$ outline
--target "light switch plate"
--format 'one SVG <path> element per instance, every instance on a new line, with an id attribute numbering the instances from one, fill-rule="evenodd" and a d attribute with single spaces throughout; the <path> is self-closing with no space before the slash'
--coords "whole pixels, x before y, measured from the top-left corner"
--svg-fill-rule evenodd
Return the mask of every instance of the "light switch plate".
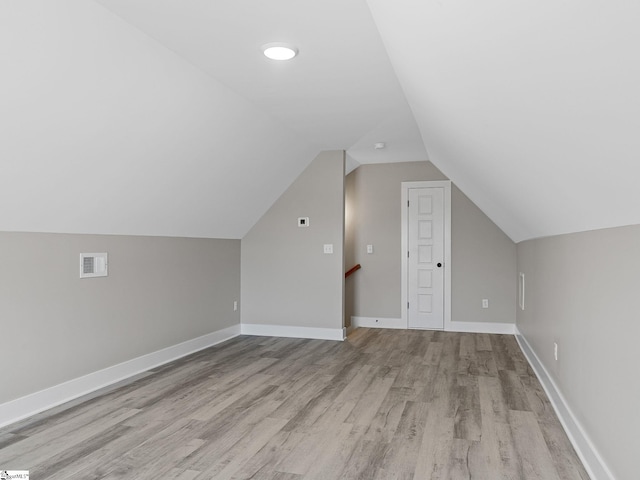
<path id="1" fill-rule="evenodd" d="M 333 254 L 333 244 L 324 244 L 324 253 L 327 254 Z"/>

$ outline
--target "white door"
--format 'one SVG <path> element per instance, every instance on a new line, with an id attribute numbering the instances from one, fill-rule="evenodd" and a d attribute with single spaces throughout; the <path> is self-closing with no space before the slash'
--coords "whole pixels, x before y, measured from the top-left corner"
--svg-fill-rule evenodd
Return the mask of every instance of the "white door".
<path id="1" fill-rule="evenodd" d="M 428 188 L 409 188 L 408 193 L 407 237 L 408 241 L 407 278 L 407 313 L 408 328 L 421 329 L 444 329 L 444 260 L 445 256 L 444 247 L 444 187 L 430 187 Z"/>

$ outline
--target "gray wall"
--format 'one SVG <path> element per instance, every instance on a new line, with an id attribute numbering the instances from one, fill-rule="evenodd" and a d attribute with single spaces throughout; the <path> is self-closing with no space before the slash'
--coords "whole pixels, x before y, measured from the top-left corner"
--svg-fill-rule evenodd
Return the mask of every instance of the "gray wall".
<path id="1" fill-rule="evenodd" d="M 470 322 L 514 323 L 516 314 L 517 275 L 516 268 L 517 260 L 515 243 L 460 190 L 453 184 L 452 191 L 452 320 Z M 489 309 L 481 309 L 481 301 L 485 298 L 489 300 Z"/>
<path id="2" fill-rule="evenodd" d="M 0 364 L 0 378 L 5 386 L 0 392 L 0 404 L 5 402 L 157 350 L 240 323 L 239 314 L 233 311 L 233 301 L 240 297 L 240 241 L 157 237 L 15 233 L 0 233 L 0 318 L 3 360 Z M 79 253 L 109 252 L 109 276 L 104 278 L 79 279 Z"/>
<path id="3" fill-rule="evenodd" d="M 638 379 L 640 320 L 637 298 L 638 294 L 640 265 L 640 225 L 558 236 L 522 242 L 517 247 L 519 271 L 525 273 L 525 311 L 518 309 L 517 326 L 556 383 L 574 413 L 617 478 L 622 479 L 637 478 L 638 433 L 640 429 L 640 417 L 637 412 L 640 390 Z M 553 357 L 553 342 L 558 342 L 558 362 Z"/>
<path id="4" fill-rule="evenodd" d="M 344 152 L 340 151 L 322 152 L 283 194 L 242 240 L 242 324 L 253 324 L 324 328 L 343 328 L 343 292 L 344 278 L 343 261 L 344 215 Z M 310 217 L 310 227 L 298 228 L 297 217 Z M 334 253 L 330 255 L 323 253 L 323 244 L 333 244 Z"/>
<path id="5" fill-rule="evenodd" d="M 346 177 L 346 213 L 345 264 L 347 268 L 359 262 L 363 268 L 346 281 L 346 317 L 355 316 L 389 318 L 401 318 L 401 181 L 447 180 L 445 176 L 430 162 L 410 162 L 404 163 L 362 165 Z M 513 242 L 454 185 L 452 189 L 452 321 L 513 323 L 515 319 L 516 246 Z M 481 298 L 490 299 L 490 309 L 481 309 Z M 374 244 L 374 254 L 366 254 L 366 244 Z"/>

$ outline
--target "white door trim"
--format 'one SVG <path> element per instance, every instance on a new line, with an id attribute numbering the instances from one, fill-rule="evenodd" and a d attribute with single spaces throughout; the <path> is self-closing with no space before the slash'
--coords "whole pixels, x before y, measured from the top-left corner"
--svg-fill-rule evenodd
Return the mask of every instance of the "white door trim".
<path id="1" fill-rule="evenodd" d="M 439 187 L 444 188 L 444 331 L 452 330 L 451 313 L 451 181 L 433 181 L 401 182 L 401 257 L 401 316 L 403 328 L 408 328 L 408 315 L 407 308 L 408 286 L 408 262 L 407 258 L 408 244 L 408 210 L 406 207 L 408 200 L 409 188 L 422 188 Z"/>

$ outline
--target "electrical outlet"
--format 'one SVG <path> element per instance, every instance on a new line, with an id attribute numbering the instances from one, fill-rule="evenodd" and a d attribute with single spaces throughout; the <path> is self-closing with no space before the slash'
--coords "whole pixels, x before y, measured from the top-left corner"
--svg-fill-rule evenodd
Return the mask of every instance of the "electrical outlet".
<path id="1" fill-rule="evenodd" d="M 489 300 L 487 299 L 482 299 L 482 308 L 485 309 L 489 308 Z"/>
<path id="2" fill-rule="evenodd" d="M 324 244 L 323 249 L 324 253 L 327 254 L 333 254 L 333 244 Z"/>
<path id="3" fill-rule="evenodd" d="M 372 244 L 368 244 L 367 247 L 367 254 L 373 254 L 373 246 Z"/>
<path id="4" fill-rule="evenodd" d="M 238 302 L 236 301 L 234 301 L 233 306 L 234 311 L 237 311 L 238 309 Z"/>
<path id="5" fill-rule="evenodd" d="M 554 357 L 557 362 L 558 359 L 558 344 L 554 342 Z"/>

